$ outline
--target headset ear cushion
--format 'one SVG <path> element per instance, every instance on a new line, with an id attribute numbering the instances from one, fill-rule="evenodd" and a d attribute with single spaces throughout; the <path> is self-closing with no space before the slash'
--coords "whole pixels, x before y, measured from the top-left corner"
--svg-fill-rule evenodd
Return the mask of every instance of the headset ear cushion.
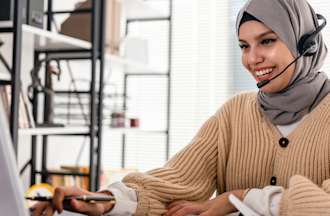
<path id="1" fill-rule="evenodd" d="M 310 56 L 314 55 L 317 51 L 318 48 L 317 43 L 315 39 L 316 34 L 315 36 L 313 33 L 309 33 L 311 34 L 304 34 L 300 39 L 298 43 L 298 50 L 300 55 L 301 55 L 308 49 L 310 49 L 307 53 L 304 54 L 304 56 Z M 313 47 L 312 49 L 309 48 Z"/>

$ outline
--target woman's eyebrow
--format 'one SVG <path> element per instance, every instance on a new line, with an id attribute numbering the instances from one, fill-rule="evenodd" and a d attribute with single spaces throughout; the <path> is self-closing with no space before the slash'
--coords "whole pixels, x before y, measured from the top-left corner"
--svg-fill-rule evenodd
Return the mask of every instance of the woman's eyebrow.
<path id="1" fill-rule="evenodd" d="M 270 30 L 268 31 L 267 31 L 256 36 L 255 39 L 258 39 L 263 37 L 269 34 L 275 34 L 274 31 Z M 246 41 L 242 39 L 239 39 L 239 42 L 243 42 L 246 43 Z"/>

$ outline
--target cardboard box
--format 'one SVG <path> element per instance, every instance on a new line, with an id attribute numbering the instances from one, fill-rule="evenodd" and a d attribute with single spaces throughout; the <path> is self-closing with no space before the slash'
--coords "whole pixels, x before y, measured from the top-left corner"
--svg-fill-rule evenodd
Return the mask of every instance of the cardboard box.
<path id="1" fill-rule="evenodd" d="M 112 54 L 119 55 L 119 50 L 121 38 L 120 30 L 121 22 L 121 14 L 122 4 L 120 0 L 106 0 L 106 9 L 105 32 L 105 37 L 106 51 Z M 81 14 L 73 14 L 62 23 L 61 28 L 61 33 L 73 37 L 88 41 L 91 41 L 91 13 L 83 13 Z M 79 4 L 76 9 L 87 9 L 92 7 L 92 0 L 88 0 Z"/>

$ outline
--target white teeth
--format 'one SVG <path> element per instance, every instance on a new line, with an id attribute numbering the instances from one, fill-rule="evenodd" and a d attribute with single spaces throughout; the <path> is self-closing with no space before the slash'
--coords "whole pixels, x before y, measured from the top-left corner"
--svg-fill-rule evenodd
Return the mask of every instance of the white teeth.
<path id="1" fill-rule="evenodd" d="M 257 76 L 261 76 L 271 73 L 273 70 L 273 68 L 268 68 L 270 69 L 259 70 L 261 71 L 255 71 L 255 73 Z"/>

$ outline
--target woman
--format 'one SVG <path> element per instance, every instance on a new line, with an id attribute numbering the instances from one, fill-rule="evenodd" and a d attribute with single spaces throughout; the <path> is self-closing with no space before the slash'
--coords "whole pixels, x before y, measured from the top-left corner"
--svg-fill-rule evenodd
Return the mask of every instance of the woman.
<path id="1" fill-rule="evenodd" d="M 111 215 L 159 215 L 176 216 L 198 214 L 206 216 L 213 215 L 224 215 L 237 211 L 228 201 L 228 194 L 233 193 L 261 215 L 330 215 L 330 131 L 329 123 L 330 117 L 329 107 L 330 103 L 330 84 L 325 74 L 318 71 L 323 64 L 327 51 L 320 33 L 316 35 L 317 47 L 314 46 L 299 52 L 297 45 L 302 36 L 315 30 L 318 26 L 317 16 L 305 0 L 249 0 L 241 10 L 237 19 L 237 32 L 242 53 L 242 63 L 257 81 L 271 80 L 268 84 L 262 87 L 258 93 L 243 93 L 231 99 L 215 114 L 206 122 L 188 146 L 172 158 L 164 167 L 144 173 L 136 173 L 126 176 L 121 183 L 110 186 L 110 191 L 103 191 L 98 193 L 114 193 L 118 204 L 103 203 L 89 204 L 72 200 L 69 209 L 91 215 L 107 213 Z M 39 215 L 43 212 L 51 215 L 55 208 L 58 212 L 63 210 L 62 200 L 65 195 L 93 194 L 76 188 L 58 188 L 55 194 L 52 206 L 47 203 L 38 203 L 35 207 L 34 215 Z M 216 190 L 219 195 L 214 199 L 208 200 Z M 310 56 L 305 56 L 310 52 L 315 52 Z"/>

